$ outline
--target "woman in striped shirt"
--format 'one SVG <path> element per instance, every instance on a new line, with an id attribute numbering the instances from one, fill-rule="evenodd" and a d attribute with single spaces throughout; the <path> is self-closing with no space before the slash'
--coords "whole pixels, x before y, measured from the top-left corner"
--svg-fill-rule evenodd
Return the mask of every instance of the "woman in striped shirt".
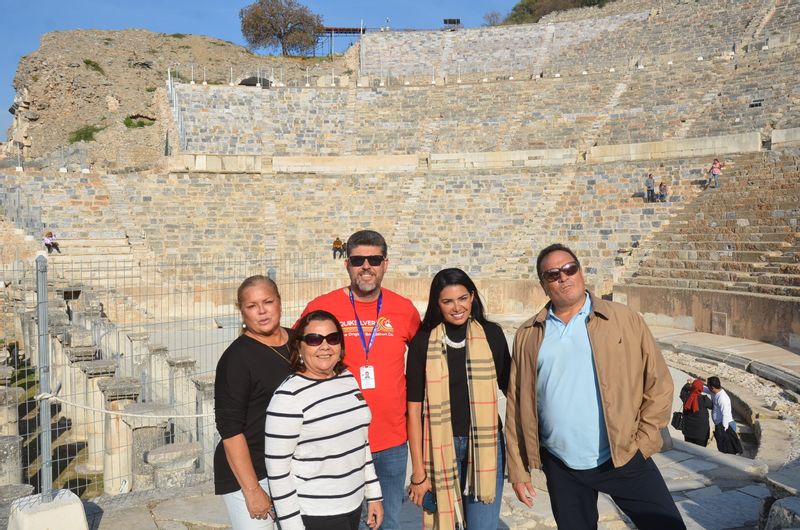
<path id="1" fill-rule="evenodd" d="M 338 530 L 358 530 L 363 500 L 367 501 L 367 522 L 370 528 L 377 529 L 383 518 L 381 490 L 375 472 L 367 438 L 371 414 L 353 376 L 344 366 L 343 331 L 337 319 L 326 311 L 317 310 L 306 315 L 297 323 L 295 334 L 290 342 L 292 368 L 297 372 L 285 380 L 275 392 L 267 410 L 265 456 L 270 490 L 281 529 Z"/>

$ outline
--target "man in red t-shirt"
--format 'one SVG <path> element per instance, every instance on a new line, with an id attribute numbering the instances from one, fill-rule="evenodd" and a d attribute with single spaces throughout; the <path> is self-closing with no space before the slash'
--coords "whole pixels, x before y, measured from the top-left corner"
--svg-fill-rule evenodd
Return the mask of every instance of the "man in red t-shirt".
<path id="1" fill-rule="evenodd" d="M 369 439 L 376 472 L 381 486 L 384 505 L 384 519 L 381 530 L 399 530 L 399 513 L 404 493 L 407 461 L 405 351 L 420 326 L 420 315 L 410 300 L 380 286 L 388 266 L 387 245 L 381 234 L 371 230 L 362 230 L 351 235 L 346 244 L 347 257 L 345 264 L 351 282 L 348 287 L 334 290 L 311 301 L 304 310 L 303 315 L 314 310 L 327 310 L 339 320 L 345 334 L 345 351 L 344 362 L 358 382 L 372 413 L 372 419 L 369 429 Z"/>

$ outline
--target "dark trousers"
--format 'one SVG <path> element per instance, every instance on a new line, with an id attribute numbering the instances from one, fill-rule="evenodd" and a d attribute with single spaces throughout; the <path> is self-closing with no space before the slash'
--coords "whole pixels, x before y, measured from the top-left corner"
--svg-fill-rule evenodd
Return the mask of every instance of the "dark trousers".
<path id="1" fill-rule="evenodd" d="M 586 470 L 573 470 L 545 449 L 541 447 L 541 456 L 553 512 L 558 528 L 564 530 L 591 530 L 597 528 L 599 514 L 597 507 L 598 492 L 607 493 L 640 530 L 686 530 L 683 521 L 660 473 L 651 459 L 645 459 L 640 452 L 622 467 L 614 468 L 611 460 L 595 468 Z"/>
<path id="2" fill-rule="evenodd" d="M 303 515 L 302 518 L 306 530 L 358 530 L 362 508 L 360 507 L 356 510 L 347 514 L 328 516 L 309 516 Z"/>
<path id="3" fill-rule="evenodd" d="M 695 438 L 684 435 L 684 437 L 685 441 L 699 446 L 706 447 L 708 442 L 708 437 L 702 438 Z"/>

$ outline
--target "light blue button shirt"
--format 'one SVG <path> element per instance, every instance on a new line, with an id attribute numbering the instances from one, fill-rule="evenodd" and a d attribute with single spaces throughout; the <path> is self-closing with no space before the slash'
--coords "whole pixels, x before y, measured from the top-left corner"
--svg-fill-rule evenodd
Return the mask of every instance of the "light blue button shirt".
<path id="1" fill-rule="evenodd" d="M 591 345 L 587 328 L 587 321 L 592 309 L 591 299 L 588 293 L 583 307 L 569 322 L 564 323 L 556 316 L 551 307 L 546 318 L 544 338 L 538 355 L 536 392 L 538 406 L 540 443 L 569 467 L 578 470 L 595 468 L 610 458 L 610 449 Z"/>

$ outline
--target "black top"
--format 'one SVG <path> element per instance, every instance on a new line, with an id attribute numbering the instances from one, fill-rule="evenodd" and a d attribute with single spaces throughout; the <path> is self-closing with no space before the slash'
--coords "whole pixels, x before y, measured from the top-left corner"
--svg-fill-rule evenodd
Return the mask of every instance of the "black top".
<path id="1" fill-rule="evenodd" d="M 466 362 L 466 347 L 454 348 L 446 346 L 448 363 L 452 429 L 454 436 L 467 436 L 471 422 L 470 417 Z M 425 375 L 428 343 L 431 332 L 420 329 L 411 342 L 409 348 L 406 373 L 407 381 L 407 400 L 413 402 L 423 402 L 425 394 Z M 500 326 L 492 322 L 487 322 L 483 326 L 494 361 L 498 386 L 504 394 L 507 392 L 511 360 L 507 342 Z M 452 342 L 460 342 L 466 338 L 467 324 L 458 327 L 445 323 L 447 335 Z"/>
<path id="2" fill-rule="evenodd" d="M 682 431 L 685 437 L 696 439 L 708 439 L 710 434 L 709 421 L 709 412 L 713 407 L 712 401 L 709 396 L 701 393 L 698 397 L 698 404 L 699 408 L 697 412 L 691 412 L 683 409 L 683 427 Z M 690 394 L 691 390 L 690 384 L 686 384 L 681 390 L 680 394 L 680 398 L 684 405 Z"/>
<path id="3" fill-rule="evenodd" d="M 287 345 L 272 348 L 246 335 L 241 335 L 227 348 L 218 361 L 215 382 L 215 418 L 217 430 L 223 440 L 244 433 L 258 481 L 267 477 L 264 453 L 266 408 L 274 392 L 292 372 L 288 360 L 290 355 Z M 215 493 L 220 495 L 234 492 L 241 489 L 229 464 L 221 441 L 216 448 L 214 459 L 214 471 Z M 291 336 L 293 330 L 284 328 Z"/>

